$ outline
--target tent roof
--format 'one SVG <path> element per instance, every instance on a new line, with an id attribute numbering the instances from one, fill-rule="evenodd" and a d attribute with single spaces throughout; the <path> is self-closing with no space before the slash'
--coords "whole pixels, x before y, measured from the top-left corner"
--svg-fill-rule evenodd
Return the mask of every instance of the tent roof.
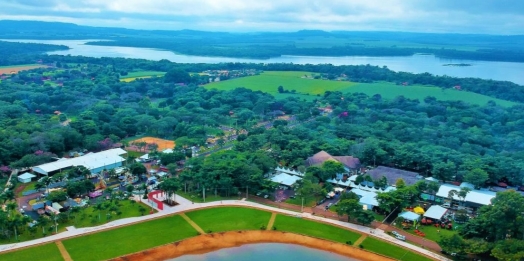
<path id="1" fill-rule="evenodd" d="M 437 205 L 433 205 L 428 209 L 424 215 L 424 217 L 426 217 L 439 220 L 440 219 L 444 216 L 447 211 L 447 209 Z"/>
<path id="2" fill-rule="evenodd" d="M 424 214 L 425 212 L 423 208 L 418 206 L 414 208 L 414 212 L 418 214 Z"/>
<path id="3" fill-rule="evenodd" d="M 431 182 L 438 182 L 439 180 L 435 178 L 431 177 L 428 177 L 424 179 Z"/>
<path id="4" fill-rule="evenodd" d="M 144 159 L 145 160 L 149 159 L 149 154 L 145 154 L 141 156 L 140 155 L 139 159 Z"/>
<path id="5" fill-rule="evenodd" d="M 95 153 L 90 153 L 83 156 L 53 162 L 40 165 L 33 168 L 34 171 L 48 176 L 48 173 L 62 169 L 74 166 L 83 166 L 90 170 L 94 169 L 126 160 L 119 155 L 127 153 L 125 150 L 118 148 Z"/>
<path id="6" fill-rule="evenodd" d="M 25 172 L 27 173 L 24 173 L 18 176 L 19 179 L 29 179 L 37 176 L 32 174 Z"/>
<path id="7" fill-rule="evenodd" d="M 466 196 L 464 201 L 484 205 L 490 205 L 492 200 L 496 195 L 496 193 L 491 191 L 477 190 L 471 190 Z M 440 186 L 436 196 L 444 198 L 448 198 L 449 191 L 454 190 L 458 192 L 460 191 L 461 187 L 449 184 L 444 184 Z M 459 201 L 463 200 L 454 194 L 453 199 Z"/>
<path id="8" fill-rule="evenodd" d="M 399 214 L 399 217 L 401 217 L 408 220 L 415 221 L 413 220 L 418 220 L 420 219 L 420 215 L 413 212 L 407 211 L 405 212 L 401 212 L 403 213 Z"/>
<path id="9" fill-rule="evenodd" d="M 284 185 L 289 186 L 293 185 L 295 182 L 302 179 L 301 177 L 296 176 L 283 173 L 281 173 L 271 178 L 271 181 Z"/>
<path id="10" fill-rule="evenodd" d="M 355 188 L 350 191 L 356 194 L 360 197 L 359 202 L 359 203 L 367 205 L 376 206 L 380 205 L 379 204 L 376 198 L 377 193 L 369 191 L 362 190 L 357 188 Z"/>
<path id="11" fill-rule="evenodd" d="M 163 150 L 162 153 L 172 153 L 175 151 L 172 149 L 168 149 L 170 148 Z"/>

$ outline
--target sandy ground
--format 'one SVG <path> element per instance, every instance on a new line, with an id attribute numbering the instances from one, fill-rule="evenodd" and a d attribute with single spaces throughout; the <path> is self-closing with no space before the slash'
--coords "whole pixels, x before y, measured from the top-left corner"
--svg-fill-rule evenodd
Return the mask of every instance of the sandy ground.
<path id="1" fill-rule="evenodd" d="M 335 253 L 360 260 L 365 261 L 386 261 L 395 260 L 380 255 L 369 252 L 347 245 L 290 233 L 278 231 L 231 231 L 206 235 L 202 235 L 192 238 L 129 255 L 120 257 L 112 260 L 117 261 L 155 261 L 164 260 L 181 256 L 187 254 L 196 254 L 209 252 L 224 248 L 234 247 L 246 244 L 259 243 L 290 243 L 318 249 Z"/>
<path id="2" fill-rule="evenodd" d="M 137 152 L 138 150 L 139 149 L 135 146 L 131 144 L 144 141 L 148 144 L 154 143 L 158 145 L 157 151 L 161 151 L 167 149 L 173 149 L 175 146 L 175 142 L 171 140 L 166 140 L 158 138 L 150 137 L 144 137 L 129 142 L 130 146 L 125 149 L 131 148 L 129 149 L 135 148 Z M 144 148 L 140 151 L 150 151 L 146 148 Z"/>

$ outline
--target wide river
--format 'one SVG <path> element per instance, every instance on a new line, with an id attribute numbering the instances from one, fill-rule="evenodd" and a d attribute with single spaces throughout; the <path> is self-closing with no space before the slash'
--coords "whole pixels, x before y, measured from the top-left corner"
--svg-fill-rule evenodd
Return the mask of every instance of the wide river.
<path id="1" fill-rule="evenodd" d="M 191 255 L 187 255 L 172 259 L 169 261 L 269 261 L 290 261 L 294 260 L 307 261 L 317 261 L 321 260 L 338 261 L 357 261 L 357 260 L 333 253 L 291 244 L 269 243 L 264 243 L 262 244 L 249 244 L 231 248 L 227 248 L 203 254 Z"/>
<path id="2" fill-rule="evenodd" d="M 49 52 L 48 54 L 96 57 L 114 57 L 156 60 L 166 59 L 178 63 L 211 63 L 234 62 L 257 63 L 280 63 L 313 64 L 354 65 L 371 64 L 369 65 L 386 66 L 391 70 L 415 73 L 422 73 L 427 72 L 436 75 L 445 75 L 457 77 L 472 77 L 497 80 L 511 81 L 524 86 L 524 63 L 482 61 L 443 59 L 430 55 L 421 55 L 386 57 L 350 56 L 340 57 L 306 56 L 284 56 L 267 59 L 249 59 L 222 57 L 195 56 L 176 54 L 170 51 L 145 48 L 85 45 L 86 42 L 95 40 L 4 40 L 11 41 L 52 44 L 64 45 L 72 48 L 68 50 Z M 460 64 L 458 63 L 471 64 L 471 66 L 443 66 L 447 64 Z"/>

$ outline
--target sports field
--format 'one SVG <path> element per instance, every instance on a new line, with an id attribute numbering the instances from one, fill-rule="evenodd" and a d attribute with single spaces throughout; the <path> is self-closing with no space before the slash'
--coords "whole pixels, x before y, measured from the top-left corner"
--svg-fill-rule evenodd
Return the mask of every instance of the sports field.
<path id="1" fill-rule="evenodd" d="M 240 87 L 244 87 L 252 90 L 265 92 L 273 95 L 277 98 L 285 98 L 291 96 L 297 96 L 301 98 L 314 99 L 317 95 L 321 95 L 328 91 L 339 91 L 343 93 L 364 93 L 370 96 L 379 94 L 385 99 L 392 99 L 401 95 L 410 99 L 418 99 L 422 102 L 428 96 L 432 96 L 439 100 L 460 100 L 472 104 L 483 105 L 491 100 L 502 106 L 509 107 L 517 104 L 517 103 L 499 99 L 484 95 L 471 92 L 461 91 L 450 89 L 444 89 L 434 86 L 417 85 L 401 86 L 388 82 L 364 83 L 358 83 L 343 81 L 335 81 L 306 78 L 304 76 L 316 75 L 308 72 L 299 72 L 269 71 L 256 76 L 251 76 L 207 84 L 204 87 L 208 89 L 231 90 Z M 278 86 L 283 86 L 284 90 L 290 91 L 289 93 L 278 93 Z M 293 89 L 297 92 L 294 94 L 291 92 Z"/>
<path id="2" fill-rule="evenodd" d="M 165 75 L 165 72 L 155 71 L 138 71 L 136 72 L 129 72 L 127 75 L 123 76 L 120 77 L 120 81 L 129 82 L 133 81 L 137 79 L 141 79 L 155 77 L 160 77 Z"/>
<path id="3" fill-rule="evenodd" d="M 48 66 L 37 64 L 26 64 L 24 65 L 20 65 L 4 66 L 0 66 L 0 75 L 5 74 L 15 74 L 21 71 L 34 69 L 37 68 L 47 67 Z"/>
<path id="4" fill-rule="evenodd" d="M 175 142 L 171 140 L 166 140 L 158 138 L 152 137 L 145 137 L 130 141 L 129 144 L 132 145 L 133 143 L 140 142 L 147 142 L 145 143 L 150 144 L 154 143 L 158 145 L 158 149 L 156 150 L 161 151 L 167 149 L 173 149 L 175 146 Z"/>

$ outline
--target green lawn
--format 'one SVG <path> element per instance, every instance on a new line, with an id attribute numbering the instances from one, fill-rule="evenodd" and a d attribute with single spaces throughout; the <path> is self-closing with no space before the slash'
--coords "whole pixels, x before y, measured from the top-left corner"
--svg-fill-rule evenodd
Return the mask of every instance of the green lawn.
<path id="1" fill-rule="evenodd" d="M 255 209 L 236 207 L 219 207 L 215 208 L 205 209 L 186 213 L 187 216 L 202 228 L 206 232 L 210 230 L 213 232 L 229 231 L 234 230 L 254 230 L 259 229 L 263 226 L 267 226 L 271 216 L 270 212 L 263 211 Z"/>
<path id="2" fill-rule="evenodd" d="M 239 78 L 218 82 L 208 84 L 204 86 L 207 89 L 232 90 L 239 87 L 243 87 L 257 91 L 261 91 L 269 93 L 276 96 L 280 95 L 278 91 L 278 86 L 283 86 L 284 90 L 294 91 L 295 89 L 296 93 L 314 95 L 312 96 L 308 96 L 314 99 L 317 94 L 322 95 L 326 90 L 337 91 L 344 90 L 355 84 L 351 82 L 322 80 L 318 79 L 310 79 L 300 78 L 306 75 L 311 76 L 313 73 L 305 72 L 300 72 L 292 71 L 288 72 L 278 71 L 268 71 L 259 75 Z M 305 95 L 300 95 L 300 97 L 309 97 Z M 294 94 L 284 94 L 288 96 Z"/>
<path id="3" fill-rule="evenodd" d="M 165 75 L 165 72 L 155 71 L 138 71 L 134 72 L 130 72 L 126 75 L 122 76 L 120 76 L 120 81 L 130 82 L 136 79 L 150 78 L 153 77 L 160 77 Z"/>
<path id="4" fill-rule="evenodd" d="M 24 249 L 13 252 L 2 254 L 0 254 L 0 260 L 5 261 L 28 261 L 32 260 L 45 261 L 52 261 L 63 260 L 63 259 L 55 243 L 51 243 L 49 244 L 43 245 Z"/>
<path id="5" fill-rule="evenodd" d="M 385 99 L 392 99 L 401 95 L 410 99 L 418 99 L 422 102 L 428 96 L 432 96 L 439 100 L 461 100 L 468 103 L 482 105 L 491 100 L 502 106 L 509 107 L 518 103 L 503 100 L 471 92 L 461 91 L 450 89 L 442 90 L 444 89 L 434 86 L 417 85 L 405 86 L 401 86 L 388 82 L 364 83 L 357 83 L 345 81 L 335 81 L 315 79 L 310 79 L 300 78 L 306 75 L 316 75 L 309 72 L 300 72 L 268 71 L 256 76 L 243 77 L 219 82 L 211 83 L 204 86 L 207 89 L 232 90 L 239 87 L 244 87 L 256 91 L 262 91 L 273 95 L 277 98 L 284 98 L 292 96 L 308 100 L 316 99 L 318 95 L 322 95 L 326 91 L 339 91 L 343 93 L 364 93 L 370 96 L 379 94 Z M 278 93 L 278 86 L 283 86 L 285 90 L 296 90 L 296 93 Z"/>
<path id="6" fill-rule="evenodd" d="M 367 237 L 361 244 L 364 248 L 366 250 L 394 258 L 395 259 L 405 261 L 431 261 L 432 259 L 426 257 L 415 253 L 411 251 L 388 243 L 371 237 Z"/>
<path id="7" fill-rule="evenodd" d="M 207 194 L 206 192 L 206 197 L 205 201 L 204 201 L 201 193 L 191 192 L 186 193 L 182 191 L 177 191 L 177 194 L 185 198 L 197 203 L 209 202 L 216 201 L 225 200 L 229 200 L 233 199 L 236 200 L 240 198 L 238 196 L 234 197 L 226 197 L 216 196 L 213 194 Z"/>
<path id="8" fill-rule="evenodd" d="M 433 226 L 429 226 L 419 225 L 418 228 L 421 231 L 426 234 L 425 238 L 429 240 L 437 242 L 443 236 L 451 236 L 455 234 L 457 234 L 457 230 L 450 230 L 439 228 L 437 228 Z M 402 229 L 400 224 L 397 221 L 397 226 L 399 231 L 401 230 L 405 232 L 417 235 L 414 230 L 414 228 L 409 229 L 405 230 Z M 438 234 L 437 230 L 439 230 Z"/>
<path id="9" fill-rule="evenodd" d="M 285 231 L 329 240 L 342 243 L 346 243 L 348 241 L 355 242 L 359 237 L 360 239 L 361 234 L 334 226 L 326 224 L 303 219 L 301 218 L 283 215 L 278 214 L 276 218 L 274 225 L 279 231 Z"/>
<path id="10" fill-rule="evenodd" d="M 177 215 L 169 217 L 111 230 L 62 241 L 74 261 L 81 261 L 106 260 L 112 258 L 144 250 L 197 235 L 197 232 L 181 217 Z"/>

